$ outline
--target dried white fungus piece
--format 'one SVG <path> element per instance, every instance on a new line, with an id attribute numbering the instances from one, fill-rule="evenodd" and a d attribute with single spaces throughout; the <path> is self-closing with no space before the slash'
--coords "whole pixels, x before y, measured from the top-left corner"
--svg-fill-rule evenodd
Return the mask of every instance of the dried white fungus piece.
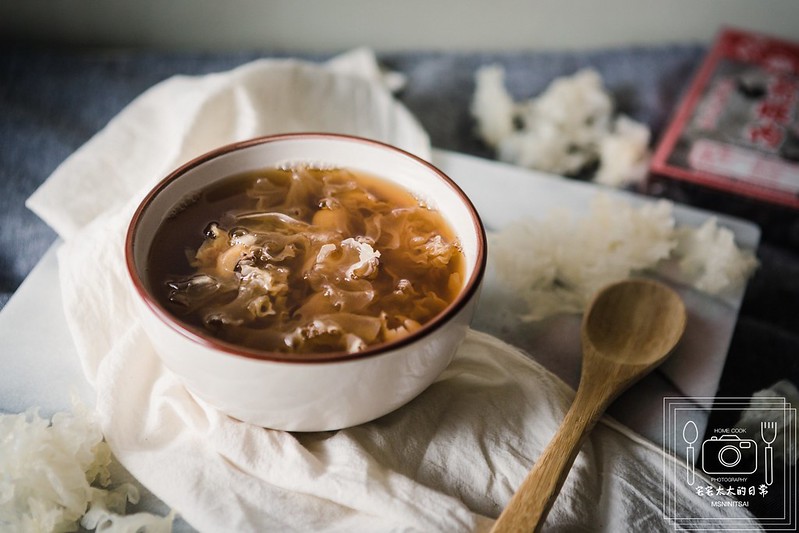
<path id="1" fill-rule="evenodd" d="M 532 219 L 511 224 L 498 233 L 491 235 L 490 246 L 493 265 L 502 281 L 527 302 L 529 311 L 524 320 L 536 320 L 560 313 L 579 313 L 598 289 L 607 284 L 628 277 L 633 273 L 649 268 L 668 257 L 676 245 L 672 204 L 666 201 L 645 204 L 635 209 L 625 202 L 600 194 L 592 202 L 586 217 L 575 217 L 571 212 L 554 210 L 541 220 Z"/>
<path id="2" fill-rule="evenodd" d="M 40 417 L 36 409 L 32 409 L 24 414 L 0 414 L 0 531 L 46 532 L 76 531 L 83 516 L 103 516 L 102 522 L 90 520 L 83 526 L 90 528 L 102 525 L 104 531 L 136 531 L 151 532 L 170 531 L 174 515 L 164 518 L 140 512 L 138 522 L 131 522 L 145 528 L 124 529 L 116 528 L 107 529 L 109 525 L 119 525 L 127 501 L 138 501 L 138 490 L 128 483 L 109 491 L 105 489 L 110 483 L 109 467 L 111 460 L 111 453 L 97 424 L 83 406 L 77 405 L 73 413 L 62 412 L 54 415 L 51 421 Z"/>
<path id="3" fill-rule="evenodd" d="M 783 463 L 782 467 L 795 465 L 797 460 L 797 447 L 795 438 L 789 438 L 796 427 L 796 409 L 764 408 L 764 402 L 772 401 L 781 403 L 786 402 L 785 406 L 794 406 L 799 405 L 799 389 L 789 380 L 783 379 L 765 389 L 755 392 L 752 396 L 749 407 L 742 411 L 741 415 L 734 427 L 747 429 L 747 435 L 761 435 L 762 422 L 770 422 L 774 424 L 773 459 L 779 463 Z"/>
<path id="4" fill-rule="evenodd" d="M 735 243 L 734 234 L 729 229 L 718 226 L 716 217 L 708 219 L 699 229 L 683 228 L 677 231 L 678 243 L 676 254 L 680 257 L 679 264 L 682 272 L 690 283 L 698 289 L 711 294 L 719 294 L 731 287 L 739 287 L 749 278 L 759 264 L 753 253 L 739 249 Z"/>
<path id="5" fill-rule="evenodd" d="M 646 176 L 651 155 L 648 148 L 651 134 L 648 127 L 625 116 L 620 116 L 615 121 L 613 131 L 601 139 L 599 150 L 600 165 L 593 180 L 597 183 L 614 187 L 620 187 L 628 183 L 641 182 Z"/>
<path id="6" fill-rule="evenodd" d="M 504 71 L 501 66 L 491 65 L 479 69 L 476 73 L 476 87 L 474 97 L 471 106 L 471 113 L 478 118 L 477 122 L 478 132 L 481 138 L 491 147 L 496 147 L 503 139 L 508 138 L 514 131 L 513 120 L 516 113 L 515 104 L 512 97 L 505 88 L 504 81 Z"/>
<path id="7" fill-rule="evenodd" d="M 672 204 L 664 200 L 635 207 L 622 200 L 599 195 L 591 202 L 588 212 L 583 216 L 561 210 L 553 210 L 544 219 L 530 219 L 518 221 L 489 236 L 491 266 L 501 283 L 511 292 L 518 295 L 529 311 L 521 319 L 531 321 L 563 313 L 580 313 L 596 291 L 606 284 L 627 278 L 634 274 L 654 270 L 663 260 L 676 259 L 682 271 L 681 280 L 704 292 L 716 294 L 742 287 L 758 263 L 753 254 L 738 248 L 729 229 L 718 227 L 714 218 L 698 228 L 683 227 L 676 230 Z"/>
<path id="8" fill-rule="evenodd" d="M 142 512 L 126 515 L 125 510 L 128 501 L 134 504 L 138 502 L 139 496 L 138 490 L 132 485 L 127 483 L 110 490 L 92 488 L 93 496 L 88 511 L 82 518 L 80 523 L 83 528 L 100 532 L 139 533 L 169 533 L 172 529 L 174 510 L 166 517 L 161 517 L 150 513 Z"/>
<path id="9" fill-rule="evenodd" d="M 572 75 L 555 79 L 539 97 L 516 103 L 504 87 L 504 72 L 501 66 L 491 65 L 479 68 L 475 74 L 476 85 L 471 111 L 477 123 L 478 134 L 490 146 L 496 149 L 498 158 L 503 161 L 556 174 L 573 175 L 598 162 L 600 168 L 594 180 L 608 185 L 619 186 L 640 180 L 645 176 L 648 157 L 649 130 L 646 126 L 623 116 L 613 121 L 613 102 L 604 88 L 599 74 L 591 69 L 584 69 Z"/>

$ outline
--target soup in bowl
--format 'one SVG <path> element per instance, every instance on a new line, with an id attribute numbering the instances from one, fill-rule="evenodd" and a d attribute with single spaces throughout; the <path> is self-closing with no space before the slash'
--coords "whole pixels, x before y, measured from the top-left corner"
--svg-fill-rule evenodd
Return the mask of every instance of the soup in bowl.
<path id="1" fill-rule="evenodd" d="M 143 327 L 160 357 L 194 395 L 235 418 L 266 427 L 296 431 L 336 430 L 377 418 L 405 404 L 431 384 L 451 360 L 472 318 L 486 262 L 485 232 L 472 203 L 452 181 L 432 165 L 402 150 L 368 139 L 332 134 L 294 134 L 259 138 L 222 147 L 185 164 L 161 181 L 143 200 L 130 223 L 126 241 L 126 261 Z"/>

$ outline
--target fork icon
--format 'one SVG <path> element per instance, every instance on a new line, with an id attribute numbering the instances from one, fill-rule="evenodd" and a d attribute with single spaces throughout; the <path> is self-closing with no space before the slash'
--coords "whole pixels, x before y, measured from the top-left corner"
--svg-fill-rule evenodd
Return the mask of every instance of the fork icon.
<path id="1" fill-rule="evenodd" d="M 765 450 L 765 484 L 769 486 L 773 483 L 773 449 L 770 445 L 776 440 L 777 428 L 777 422 L 761 422 L 761 437 L 766 445 Z"/>

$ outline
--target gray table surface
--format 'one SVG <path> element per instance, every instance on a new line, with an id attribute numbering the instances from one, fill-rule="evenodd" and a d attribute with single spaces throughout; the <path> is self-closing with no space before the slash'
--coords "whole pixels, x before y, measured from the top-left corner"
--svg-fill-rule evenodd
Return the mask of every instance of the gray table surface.
<path id="1" fill-rule="evenodd" d="M 172 52 L 96 49 L 37 49 L 0 46 L 0 309 L 55 239 L 55 234 L 24 206 L 24 201 L 56 167 L 135 97 L 154 84 L 175 74 L 199 74 L 225 70 L 260 57 L 285 57 L 293 54 L 255 51 L 218 53 Z M 408 76 L 408 85 L 398 96 L 429 132 L 434 147 L 485 157 L 494 156 L 476 137 L 468 108 L 474 88 L 473 73 L 479 65 L 498 62 L 505 67 L 508 88 L 518 100 L 541 92 L 552 79 L 589 66 L 598 70 L 621 111 L 650 126 L 656 142 L 706 50 L 700 46 L 643 47 L 588 52 L 422 53 L 380 54 L 381 63 Z M 735 330 L 718 396 L 746 396 L 785 377 L 799 384 L 799 217 L 796 213 L 740 200 L 682 184 L 661 181 L 650 188 L 649 193 L 699 207 L 744 217 L 761 225 L 764 234 L 757 253 L 762 265 L 750 282 Z M 323 60 L 329 55 L 303 56 L 308 59 Z M 0 339 L 0 356 L 4 348 Z"/>

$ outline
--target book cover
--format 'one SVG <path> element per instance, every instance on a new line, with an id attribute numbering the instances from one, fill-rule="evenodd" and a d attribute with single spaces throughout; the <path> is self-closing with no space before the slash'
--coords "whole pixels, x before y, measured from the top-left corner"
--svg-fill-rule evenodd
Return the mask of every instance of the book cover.
<path id="1" fill-rule="evenodd" d="M 688 181 L 761 200 L 799 209 L 799 122 L 797 110 L 799 106 L 799 44 L 737 29 L 725 29 L 719 35 L 678 107 L 655 152 L 651 166 L 653 174 Z"/>

